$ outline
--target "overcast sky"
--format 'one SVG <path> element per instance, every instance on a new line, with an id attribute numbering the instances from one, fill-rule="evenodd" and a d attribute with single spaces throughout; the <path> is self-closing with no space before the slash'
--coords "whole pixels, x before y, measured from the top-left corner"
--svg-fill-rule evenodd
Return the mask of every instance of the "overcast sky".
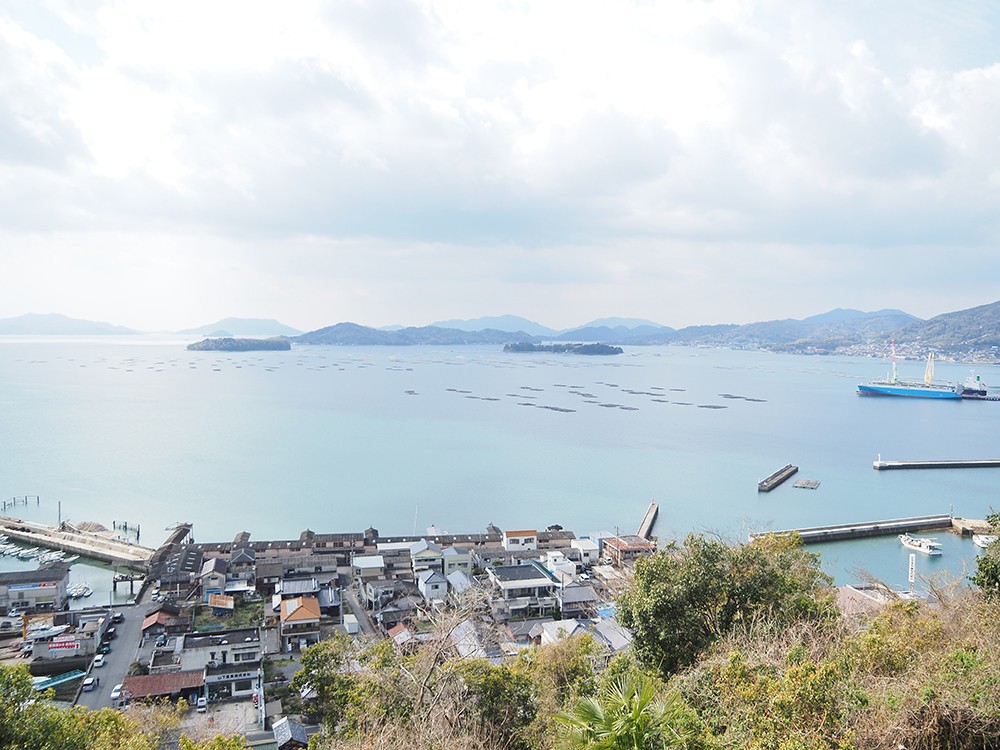
<path id="1" fill-rule="evenodd" d="M 672 326 L 807 317 L 836 307 L 897 308 L 924 317 L 1000 300 L 1000 3 L 971 1 L 705 2 L 395 2 L 115 2 L 0 0 L 0 317 L 48 311 L 147 330 L 176 330 L 232 316 L 275 318 L 305 331 L 345 320 L 377 326 L 511 313 L 560 329 L 605 316 L 639 317 Z"/>

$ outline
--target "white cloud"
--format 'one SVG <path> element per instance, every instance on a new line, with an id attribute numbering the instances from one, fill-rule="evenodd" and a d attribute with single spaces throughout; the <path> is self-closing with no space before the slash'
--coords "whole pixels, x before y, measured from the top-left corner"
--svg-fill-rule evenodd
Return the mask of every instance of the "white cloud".
<path id="1" fill-rule="evenodd" d="M 346 318 L 380 324 L 513 311 L 565 326 L 600 315 L 627 314 L 679 324 L 812 314 L 834 306 L 900 307 L 922 315 L 993 300 L 963 275 L 879 282 L 870 294 L 829 260 L 846 255 L 853 273 L 870 273 L 858 259 L 883 252 L 958 253 L 992 263 L 986 250 L 997 236 L 1000 148 L 994 134 L 1000 102 L 996 13 L 989 4 L 909 3 L 904 11 L 862 3 L 553 3 L 375 2 L 273 4 L 263 2 L 66 5 L 54 1 L 45 6 L 15 5 L 0 14 L 0 217 L 6 230 L 0 259 L 13 270 L 0 280 L 0 316 L 46 308 L 138 326 L 178 327 L 232 314 L 279 316 L 302 328 Z M 235 289 L 208 294 L 204 274 L 227 274 Z"/>

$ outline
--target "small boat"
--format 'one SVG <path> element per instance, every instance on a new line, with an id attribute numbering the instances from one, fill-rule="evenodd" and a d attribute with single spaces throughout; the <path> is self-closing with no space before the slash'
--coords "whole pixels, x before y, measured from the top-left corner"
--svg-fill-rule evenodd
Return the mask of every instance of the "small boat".
<path id="1" fill-rule="evenodd" d="M 93 592 L 90 586 L 85 583 L 77 583 L 67 588 L 67 595 L 71 598 L 81 598 L 90 596 Z"/>
<path id="2" fill-rule="evenodd" d="M 907 533 L 903 533 L 898 536 L 901 543 L 905 548 L 909 549 L 929 555 L 936 556 L 942 554 L 942 549 L 940 543 L 933 539 L 921 537 L 914 537 Z"/>
<path id="3" fill-rule="evenodd" d="M 972 540 L 975 545 L 983 549 L 987 548 L 994 542 L 1000 539 L 1000 535 L 990 534 L 972 534 Z"/>

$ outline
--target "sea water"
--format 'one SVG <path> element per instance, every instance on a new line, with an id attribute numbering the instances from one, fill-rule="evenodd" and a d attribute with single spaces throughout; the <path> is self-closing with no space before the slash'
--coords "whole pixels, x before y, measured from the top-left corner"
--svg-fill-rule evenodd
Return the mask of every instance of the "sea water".
<path id="1" fill-rule="evenodd" d="M 255 539 L 296 539 L 305 528 L 320 532 L 359 531 L 372 525 L 384 535 L 422 533 L 430 526 L 453 533 L 482 531 L 491 522 L 503 528 L 541 528 L 556 523 L 581 535 L 598 531 L 634 533 L 651 499 L 661 506 L 655 532 L 662 542 L 699 531 L 741 541 L 752 531 L 945 513 L 980 519 L 1000 504 L 994 497 L 1000 468 L 875 472 L 872 460 L 1000 457 L 995 430 L 1000 403 L 857 397 L 856 383 L 883 376 L 887 363 L 875 359 L 803 356 L 681 347 L 629 347 L 618 356 L 503 353 L 499 347 L 356 347 L 296 346 L 285 352 L 190 352 L 182 339 L 139 337 L 40 339 L 0 336 L 0 498 L 38 494 L 40 502 L 17 508 L 16 515 L 48 523 L 64 520 L 139 525 L 141 543 L 157 547 L 175 522 L 192 522 L 197 541 L 225 541 L 246 530 Z M 895 586 L 905 586 L 908 554 L 893 537 L 816 546 L 825 568 L 841 584 L 872 574 Z M 945 554 L 938 560 L 917 556 L 920 575 L 964 575 L 977 553 L 970 541 L 939 531 Z M 788 462 L 800 467 L 799 475 L 770 493 L 757 493 L 757 481 Z M 937 363 L 937 377 L 961 381 L 971 370 L 965 365 Z M 1000 384 L 997 368 L 979 367 L 984 382 Z M 815 491 L 792 486 L 800 477 L 821 482 Z"/>

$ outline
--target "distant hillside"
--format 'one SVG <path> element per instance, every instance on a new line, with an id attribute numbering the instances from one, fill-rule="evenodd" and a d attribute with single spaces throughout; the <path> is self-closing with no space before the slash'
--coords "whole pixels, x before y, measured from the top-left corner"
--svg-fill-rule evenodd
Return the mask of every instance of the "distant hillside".
<path id="1" fill-rule="evenodd" d="M 490 329 L 479 331 L 466 331 L 429 326 L 425 327 L 412 327 L 391 331 L 371 328 L 348 322 L 344 322 L 291 338 L 294 343 L 302 344 L 353 345 L 388 345 L 392 346 L 425 345 L 503 344 L 533 339 L 524 331 L 508 332 Z"/>
<path id="2" fill-rule="evenodd" d="M 430 327 L 454 329 L 466 331 L 478 331 L 486 329 L 490 329 L 513 333 L 522 332 L 535 336 L 551 336 L 558 332 L 528 319 L 512 315 L 503 315 L 492 317 L 483 317 L 467 320 L 451 320 L 432 323 Z"/>
<path id="3" fill-rule="evenodd" d="M 925 321 L 918 321 L 904 327 L 899 331 L 897 339 L 912 344 L 918 344 L 929 349 L 934 349 L 942 353 L 957 355 L 972 350 L 982 350 L 1000 346 L 1000 301 L 964 310 L 939 315 Z"/>
<path id="4" fill-rule="evenodd" d="M 273 319 L 241 318 L 230 317 L 214 323 L 194 328 L 176 331 L 180 334 L 185 334 L 218 337 L 254 337 L 295 336 L 303 332 L 283 324 Z"/>
<path id="5" fill-rule="evenodd" d="M 675 331 L 671 328 L 658 326 L 654 325 L 640 325 L 632 328 L 622 325 L 613 327 L 592 325 L 564 332 L 553 338 L 562 341 L 613 343 L 634 343 L 659 336 L 667 336 Z"/>
<path id="6" fill-rule="evenodd" d="M 12 318 L 0 319 L 0 334 L 7 335 L 97 335 L 120 334 L 139 334 L 139 331 L 108 323 L 71 318 L 60 314 L 36 314 L 31 313 Z"/>
<path id="7" fill-rule="evenodd" d="M 434 326 L 388 330 L 373 329 L 351 323 L 342 323 L 295 337 L 293 341 L 300 344 L 385 345 L 394 346 L 424 344 L 441 345 L 531 343 L 558 341 L 633 346 L 671 344 L 815 354 L 842 354 L 884 356 L 894 338 L 900 356 L 923 356 L 930 348 L 947 357 L 980 362 L 1000 362 L 1000 301 L 988 305 L 941 315 L 925 321 L 900 310 L 888 309 L 869 312 L 840 308 L 800 320 L 788 319 L 750 323 L 690 326 L 677 330 L 643 321 L 613 318 L 593 322 L 610 325 L 590 325 L 562 332 L 530 335 L 526 330 L 509 331 L 490 328 L 476 331 Z M 505 320 L 524 320 L 504 315 Z"/>

